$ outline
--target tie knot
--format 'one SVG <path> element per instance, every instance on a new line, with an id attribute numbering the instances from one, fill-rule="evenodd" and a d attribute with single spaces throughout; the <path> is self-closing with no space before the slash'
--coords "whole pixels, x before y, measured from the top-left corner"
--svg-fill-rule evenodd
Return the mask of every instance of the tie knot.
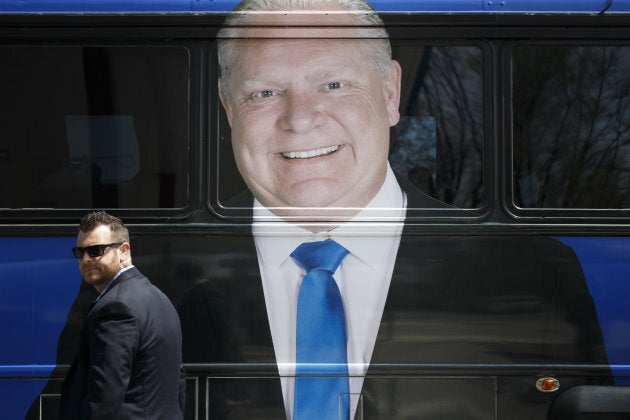
<path id="1" fill-rule="evenodd" d="M 328 240 L 316 242 L 305 242 L 301 244 L 291 253 L 291 257 L 302 267 L 308 272 L 314 269 L 323 269 L 333 274 L 341 263 L 349 251 L 333 240 L 329 239 Z"/>

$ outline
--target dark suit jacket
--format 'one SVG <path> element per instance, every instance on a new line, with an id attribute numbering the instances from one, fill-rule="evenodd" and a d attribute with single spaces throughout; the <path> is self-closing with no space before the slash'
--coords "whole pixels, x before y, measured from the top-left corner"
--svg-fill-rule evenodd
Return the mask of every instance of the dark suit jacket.
<path id="1" fill-rule="evenodd" d="M 181 371 L 181 330 L 177 313 L 168 298 L 134 267 L 120 275 L 89 311 L 81 330 L 75 359 L 63 384 L 60 414 L 60 419 L 182 419 L 185 388 Z"/>
<path id="2" fill-rule="evenodd" d="M 543 365 L 574 364 L 608 364 L 595 310 L 579 264 L 571 249 L 548 237 L 522 236 L 429 236 L 412 232 L 407 225 L 403 232 L 389 292 L 368 374 L 363 384 L 363 419 L 469 419 L 480 418 L 525 419 L 544 418 L 554 395 L 535 390 L 536 375 L 557 375 L 563 387 L 590 381 L 579 377 L 562 377 L 559 372 L 547 371 Z M 237 274 L 225 282 L 210 280 L 195 286 L 176 304 L 182 320 L 184 363 L 276 363 L 253 238 L 245 236 L 237 249 L 225 249 L 226 253 L 238 253 L 239 266 L 233 268 Z M 253 377 L 242 379 L 213 379 L 210 384 L 210 418 L 284 418 L 280 383 L 277 379 Z M 436 201 L 423 195 L 408 192 L 408 208 L 436 207 Z M 431 376 L 432 368 L 439 374 L 446 372 L 469 372 L 437 377 Z M 534 366 L 534 373 L 522 373 L 517 367 Z"/>

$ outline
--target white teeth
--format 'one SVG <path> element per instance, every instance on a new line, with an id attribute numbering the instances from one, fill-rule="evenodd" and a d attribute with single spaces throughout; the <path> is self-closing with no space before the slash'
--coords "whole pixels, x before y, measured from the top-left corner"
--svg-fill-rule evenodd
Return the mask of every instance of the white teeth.
<path id="1" fill-rule="evenodd" d="M 294 152 L 286 152 L 282 153 L 282 156 L 289 159 L 302 159 L 309 158 L 326 155 L 330 154 L 337 151 L 340 147 L 337 145 L 333 146 L 306 151 Z"/>

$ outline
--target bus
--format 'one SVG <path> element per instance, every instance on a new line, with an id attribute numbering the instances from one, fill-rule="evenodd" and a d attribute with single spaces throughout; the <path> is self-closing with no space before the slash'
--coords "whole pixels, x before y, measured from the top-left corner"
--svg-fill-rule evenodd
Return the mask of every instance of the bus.
<path id="1" fill-rule="evenodd" d="M 390 131 L 389 165 L 407 184 L 445 206 L 408 207 L 393 276 L 369 366 L 360 375 L 364 388 L 354 396 L 354 418 L 420 419 L 424 418 L 509 419 L 630 418 L 630 244 L 630 2 L 607 0 L 546 1 L 538 0 L 374 0 L 371 4 L 383 19 L 401 74 L 400 120 Z M 269 330 L 257 256 L 252 237 L 252 201 L 232 200 L 247 188 L 234 158 L 230 127 L 218 93 L 217 35 L 236 0 L 4 0 L 0 5 L 0 319 L 0 405 L 5 419 L 57 419 L 61 385 L 73 357 L 80 327 L 97 293 L 83 282 L 70 249 L 75 246 L 79 218 L 92 210 L 105 210 L 123 219 L 131 231 L 134 264 L 173 301 L 182 319 L 184 368 L 187 378 L 186 419 L 245 418 L 281 418 L 288 412 L 279 381 L 296 375 L 278 364 Z M 378 241 L 390 234 L 388 217 L 362 220 L 352 234 L 364 241 Z M 265 232 L 274 239 L 290 236 L 271 221 Z"/>

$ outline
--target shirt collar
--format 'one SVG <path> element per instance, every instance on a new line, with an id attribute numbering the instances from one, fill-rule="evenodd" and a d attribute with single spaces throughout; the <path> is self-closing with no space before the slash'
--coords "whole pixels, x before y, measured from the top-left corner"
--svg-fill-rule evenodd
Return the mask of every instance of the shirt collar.
<path id="1" fill-rule="evenodd" d="M 364 263 L 371 267 L 376 267 L 385 256 L 386 241 L 365 241 L 365 237 L 378 237 L 389 238 L 400 233 L 405 216 L 406 198 L 397 181 L 392 169 L 388 163 L 386 178 L 380 190 L 368 204 L 351 220 L 342 224 L 330 231 L 315 233 L 309 231 L 296 224 L 288 223 L 275 215 L 261 204 L 258 200 L 254 199 L 254 216 L 253 231 L 259 257 L 266 266 L 279 267 L 289 259 L 290 254 L 301 242 L 324 240 L 328 238 L 334 239 L 347 249 L 353 255 Z M 266 246 L 258 246 L 263 240 Z"/>
<path id="2" fill-rule="evenodd" d="M 110 288 L 118 277 L 124 272 L 135 266 L 131 265 L 130 265 L 119 270 L 108 283 L 101 291 L 97 297 L 94 302 L 97 302 Z"/>

